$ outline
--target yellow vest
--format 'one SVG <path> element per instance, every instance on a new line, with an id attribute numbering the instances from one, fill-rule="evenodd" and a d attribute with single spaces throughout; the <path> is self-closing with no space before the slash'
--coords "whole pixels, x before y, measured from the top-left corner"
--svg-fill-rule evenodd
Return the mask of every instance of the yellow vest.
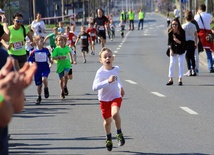
<path id="1" fill-rule="evenodd" d="M 134 20 L 134 12 L 130 12 L 130 10 L 128 14 L 129 14 L 129 20 Z"/>
<path id="2" fill-rule="evenodd" d="M 138 15 L 138 19 L 144 19 L 144 12 L 140 11 Z"/>

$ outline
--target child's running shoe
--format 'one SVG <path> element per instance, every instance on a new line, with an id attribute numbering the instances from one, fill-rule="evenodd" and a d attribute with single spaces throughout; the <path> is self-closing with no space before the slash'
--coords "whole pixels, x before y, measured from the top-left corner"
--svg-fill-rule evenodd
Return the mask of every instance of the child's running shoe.
<path id="1" fill-rule="evenodd" d="M 106 140 L 106 147 L 108 151 L 111 151 L 113 147 L 113 145 L 112 140 Z"/>
<path id="2" fill-rule="evenodd" d="M 66 97 L 69 93 L 68 89 L 66 88 L 68 87 L 64 87 L 64 95 L 66 95 Z"/>
<path id="3" fill-rule="evenodd" d="M 116 135 L 116 139 L 118 140 L 118 146 L 123 146 L 125 144 L 125 140 L 122 133 Z"/>
<path id="4" fill-rule="evenodd" d="M 41 96 L 38 96 L 38 97 L 35 103 L 36 105 L 40 105 L 42 99 Z"/>
<path id="5" fill-rule="evenodd" d="M 44 87 L 44 94 L 45 98 L 48 98 L 49 96 L 49 91 L 47 86 L 45 89 Z"/>
<path id="6" fill-rule="evenodd" d="M 61 94 L 61 99 L 64 99 L 65 97 L 65 95 L 63 91 Z"/>

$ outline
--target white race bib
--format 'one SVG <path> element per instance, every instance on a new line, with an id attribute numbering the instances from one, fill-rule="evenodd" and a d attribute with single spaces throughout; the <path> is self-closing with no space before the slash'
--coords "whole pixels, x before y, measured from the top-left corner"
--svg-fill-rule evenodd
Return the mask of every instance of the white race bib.
<path id="1" fill-rule="evenodd" d="M 14 51 L 19 50 L 24 48 L 24 45 L 22 41 L 18 42 L 15 42 L 13 43 Z"/>
<path id="2" fill-rule="evenodd" d="M 100 25 L 99 30 L 104 30 L 104 28 L 105 27 L 101 26 Z"/>
<path id="3" fill-rule="evenodd" d="M 46 62 L 47 61 L 47 57 L 46 53 L 40 52 L 36 52 L 35 55 L 35 61 L 38 62 Z"/>

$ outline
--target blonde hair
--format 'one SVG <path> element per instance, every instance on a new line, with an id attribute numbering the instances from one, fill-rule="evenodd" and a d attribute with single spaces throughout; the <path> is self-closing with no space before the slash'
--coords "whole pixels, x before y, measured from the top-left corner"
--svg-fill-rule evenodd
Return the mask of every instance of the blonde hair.
<path id="1" fill-rule="evenodd" d="M 59 47 L 58 40 L 59 39 L 63 39 L 66 46 L 67 40 L 67 38 L 66 37 L 61 35 L 57 35 L 55 39 L 56 46 L 57 44 Z"/>
<path id="2" fill-rule="evenodd" d="M 101 58 L 101 54 L 105 51 L 107 51 L 113 54 L 113 53 L 110 48 L 104 47 L 103 47 L 99 53 L 99 58 Z"/>
<path id="3" fill-rule="evenodd" d="M 59 28 L 55 27 L 52 29 L 53 31 L 58 29 Z"/>
<path id="4" fill-rule="evenodd" d="M 35 44 L 42 38 L 43 40 L 43 37 L 41 36 L 34 36 L 33 39 L 33 43 L 35 43 Z"/>

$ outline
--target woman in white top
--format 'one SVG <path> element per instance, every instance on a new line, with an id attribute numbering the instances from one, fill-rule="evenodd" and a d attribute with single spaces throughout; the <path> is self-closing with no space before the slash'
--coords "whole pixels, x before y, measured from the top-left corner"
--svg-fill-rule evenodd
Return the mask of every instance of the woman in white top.
<path id="1" fill-rule="evenodd" d="M 44 21 L 41 19 L 41 14 L 39 13 L 37 13 L 36 18 L 37 19 L 33 21 L 31 25 L 31 30 L 32 28 L 34 32 L 34 36 L 40 36 L 44 37 L 46 35 L 44 35 L 46 28 Z"/>
<path id="2" fill-rule="evenodd" d="M 197 30 L 195 25 L 191 22 L 193 18 L 193 15 L 191 11 L 187 11 L 185 14 L 185 21 L 186 21 L 182 26 L 182 27 L 185 31 L 186 43 L 185 45 L 186 49 L 186 59 L 188 71 L 186 74 L 183 75 L 188 76 L 196 76 L 195 66 L 195 56 L 194 58 L 195 53 L 195 49 L 197 46 L 198 39 L 197 34 Z"/>

